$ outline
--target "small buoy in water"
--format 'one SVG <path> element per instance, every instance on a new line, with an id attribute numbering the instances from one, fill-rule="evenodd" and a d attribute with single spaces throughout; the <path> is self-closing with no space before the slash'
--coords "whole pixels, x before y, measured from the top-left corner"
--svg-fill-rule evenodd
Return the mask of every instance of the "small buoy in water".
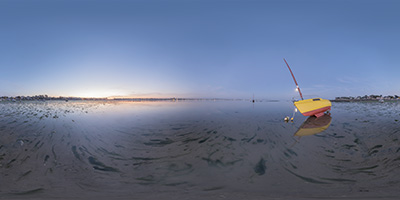
<path id="1" fill-rule="evenodd" d="M 293 117 L 289 120 L 292 122 L 293 122 L 294 118 Z"/>
<path id="2" fill-rule="evenodd" d="M 288 116 L 284 118 L 284 121 L 287 122 L 289 121 L 289 117 Z"/>

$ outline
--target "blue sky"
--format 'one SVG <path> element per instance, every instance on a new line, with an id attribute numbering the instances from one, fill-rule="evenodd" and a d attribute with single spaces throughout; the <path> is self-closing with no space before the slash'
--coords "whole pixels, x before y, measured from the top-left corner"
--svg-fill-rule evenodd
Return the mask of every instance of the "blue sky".
<path id="1" fill-rule="evenodd" d="M 339 96 L 374 94 L 400 94 L 400 11 L 400 2 L 383 0 L 376 1 L 356 0 L 283 1 L 171 0 L 128 1 L 120 0 L 113 1 L 41 0 L 0 0 L 0 95 L 24 95 L 47 94 L 53 96 L 92 96 L 96 97 L 119 96 L 251 98 L 254 94 L 256 98 L 277 99 L 290 99 L 298 96 L 292 79 L 283 61 L 285 57 L 294 73 L 305 97 L 333 98 Z"/>

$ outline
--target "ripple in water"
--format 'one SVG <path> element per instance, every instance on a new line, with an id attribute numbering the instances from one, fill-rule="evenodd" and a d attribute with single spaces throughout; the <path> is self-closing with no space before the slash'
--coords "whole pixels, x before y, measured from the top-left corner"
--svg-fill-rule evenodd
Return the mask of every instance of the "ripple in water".
<path id="1" fill-rule="evenodd" d="M 108 198 L 113 197 L 151 199 L 156 198 L 181 197 L 193 199 L 214 198 L 228 198 L 232 199 L 247 198 L 337 198 L 345 196 L 351 198 L 378 197 L 393 198 L 400 195 L 397 189 L 400 185 L 398 176 L 400 163 L 400 143 L 398 134 L 400 130 L 400 107 L 398 103 L 334 103 L 331 116 L 313 119 L 297 115 L 294 123 L 285 123 L 281 119 L 292 112 L 293 105 L 289 102 L 261 102 L 254 104 L 239 101 L 195 102 L 94 102 L 78 101 L 60 102 L 56 101 L 42 102 L 0 102 L 0 180 L 2 197 L 16 198 L 20 196 L 32 198 Z"/>

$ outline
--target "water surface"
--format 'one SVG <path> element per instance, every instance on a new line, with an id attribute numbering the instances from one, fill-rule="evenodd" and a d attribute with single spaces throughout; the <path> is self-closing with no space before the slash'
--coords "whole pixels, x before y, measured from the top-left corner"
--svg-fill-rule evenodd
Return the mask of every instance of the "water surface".
<path id="1" fill-rule="evenodd" d="M 279 198 L 283 199 L 302 198 L 328 198 L 337 199 L 384 198 L 395 199 L 399 196 L 400 176 L 400 104 L 395 102 L 377 103 L 333 103 L 331 115 L 326 119 L 329 123 L 318 133 L 306 136 L 294 136 L 307 118 L 297 112 L 293 123 L 285 123 L 282 118 L 292 115 L 293 109 L 291 102 L 264 102 L 226 101 L 133 102 L 91 101 L 44 101 L 0 102 L 0 198 L 85 198 L 186 199 L 258 199 Z"/>

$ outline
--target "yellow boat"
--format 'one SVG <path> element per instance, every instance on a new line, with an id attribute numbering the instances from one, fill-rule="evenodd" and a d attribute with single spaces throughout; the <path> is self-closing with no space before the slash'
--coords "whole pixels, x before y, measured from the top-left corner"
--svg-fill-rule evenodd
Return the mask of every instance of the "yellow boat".
<path id="1" fill-rule="evenodd" d="M 316 117 L 320 117 L 324 115 L 324 112 L 330 110 L 331 108 L 331 102 L 328 100 L 320 98 L 312 98 L 314 99 L 310 99 L 295 101 L 294 104 L 299 111 L 305 116 L 311 116 L 315 115 Z"/>
<path id="2" fill-rule="evenodd" d="M 308 99 L 304 100 L 300 89 L 295 78 L 291 69 L 285 59 L 284 60 L 289 70 L 296 85 L 296 89 L 299 93 L 302 100 L 296 101 L 295 100 L 294 104 L 299 111 L 305 116 L 313 116 L 319 117 L 323 116 L 325 112 L 331 109 L 331 103 L 330 101 L 325 99 L 319 98 Z"/>
<path id="3" fill-rule="evenodd" d="M 331 116 L 325 114 L 325 115 L 322 116 L 318 118 L 311 116 L 302 124 L 295 134 L 295 136 L 304 136 L 313 135 L 321 132 L 325 130 L 330 126 L 332 118 L 331 117 Z"/>

